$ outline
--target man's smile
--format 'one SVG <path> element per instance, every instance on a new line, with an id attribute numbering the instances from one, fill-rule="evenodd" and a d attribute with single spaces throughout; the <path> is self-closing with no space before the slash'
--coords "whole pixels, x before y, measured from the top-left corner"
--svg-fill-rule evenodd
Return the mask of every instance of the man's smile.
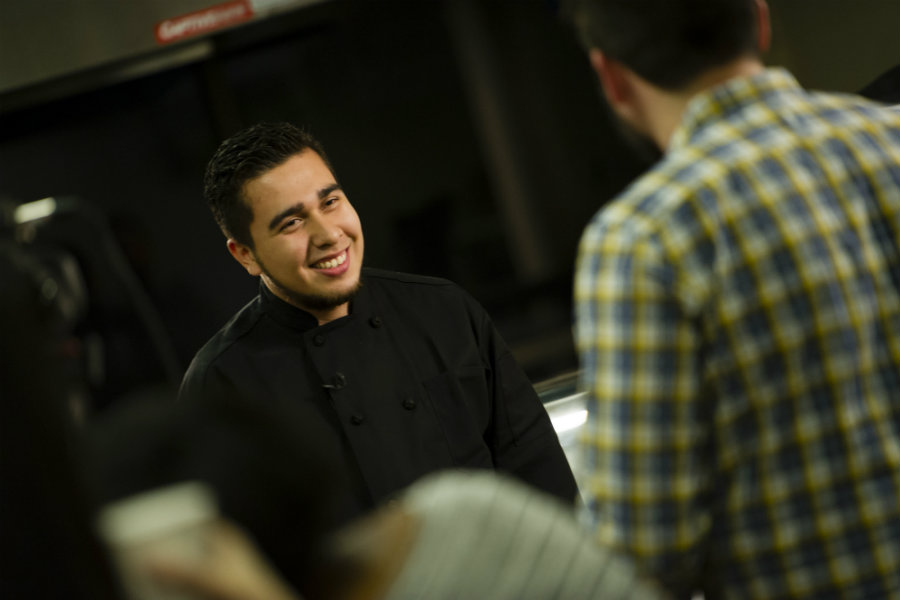
<path id="1" fill-rule="evenodd" d="M 348 257 L 347 250 L 345 250 L 335 256 L 321 260 L 311 265 L 311 268 L 319 270 L 331 270 L 336 269 L 346 263 Z"/>

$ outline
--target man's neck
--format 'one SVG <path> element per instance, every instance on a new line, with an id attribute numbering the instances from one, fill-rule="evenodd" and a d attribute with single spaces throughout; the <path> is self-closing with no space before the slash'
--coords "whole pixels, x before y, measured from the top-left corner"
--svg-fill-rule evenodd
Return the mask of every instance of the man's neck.
<path id="1" fill-rule="evenodd" d="M 316 309 L 306 306 L 302 299 L 292 294 L 269 277 L 263 275 L 262 278 L 264 284 L 271 293 L 286 303 L 291 305 L 309 314 L 317 320 L 317 324 L 320 326 L 348 315 L 350 311 L 350 302 L 348 301 L 336 306 L 322 309 Z"/>
<path id="2" fill-rule="evenodd" d="M 756 58 L 746 57 L 723 66 L 708 70 L 686 87 L 674 92 L 661 89 L 645 82 L 643 86 L 646 126 L 651 137 L 665 152 L 675 130 L 679 124 L 689 102 L 697 95 L 734 78 L 750 76 L 760 72 L 764 69 L 764 65 Z"/>

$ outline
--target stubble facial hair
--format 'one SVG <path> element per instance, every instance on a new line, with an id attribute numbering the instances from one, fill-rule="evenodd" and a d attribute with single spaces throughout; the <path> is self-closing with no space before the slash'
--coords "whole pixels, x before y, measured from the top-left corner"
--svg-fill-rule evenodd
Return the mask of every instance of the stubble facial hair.
<path id="1" fill-rule="evenodd" d="M 276 289 L 271 291 L 285 298 L 293 305 L 303 310 L 323 311 L 335 308 L 352 300 L 356 295 L 362 286 L 361 278 L 357 280 L 351 289 L 336 294 L 303 294 L 291 289 L 276 279 L 257 257 L 256 261 L 263 273 Z"/>

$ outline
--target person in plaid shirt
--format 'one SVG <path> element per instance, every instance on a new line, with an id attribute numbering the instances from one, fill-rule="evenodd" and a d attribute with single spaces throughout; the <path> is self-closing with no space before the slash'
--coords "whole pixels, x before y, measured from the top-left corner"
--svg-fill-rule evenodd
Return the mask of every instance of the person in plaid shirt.
<path id="1" fill-rule="evenodd" d="M 590 411 L 582 445 L 582 495 L 600 540 L 627 552 L 678 599 L 700 591 L 708 598 L 900 598 L 900 114 L 857 96 L 806 92 L 785 69 L 765 67 L 760 56 L 768 44 L 769 22 L 764 0 L 584 0 L 572 13 L 612 110 L 628 128 L 663 151 L 661 160 L 593 218 L 582 236 L 575 276 L 575 334 Z"/>

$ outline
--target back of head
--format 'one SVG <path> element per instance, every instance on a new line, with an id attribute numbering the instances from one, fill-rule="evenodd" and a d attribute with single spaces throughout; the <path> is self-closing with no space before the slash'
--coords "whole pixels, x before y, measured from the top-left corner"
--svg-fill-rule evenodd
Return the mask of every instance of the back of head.
<path id="1" fill-rule="evenodd" d="M 599 49 L 608 57 L 621 63 L 655 86 L 672 91 L 682 89 L 707 70 L 726 64 L 744 55 L 757 55 L 757 24 L 755 0 L 570 0 L 569 14 L 585 46 Z"/>
<path id="2" fill-rule="evenodd" d="M 330 164 L 322 146 L 311 134 L 289 123 L 280 122 L 276 123 L 260 123 L 238 132 L 221 143 L 207 165 L 204 180 L 204 196 L 219 226 L 225 235 L 253 249 L 249 228 L 253 216 L 250 206 L 243 200 L 243 190 L 246 183 L 283 163 L 293 156 L 308 150 L 316 152 L 331 169 Z"/>
<path id="3" fill-rule="evenodd" d="M 343 479 L 328 439 L 306 425 L 309 421 L 302 407 L 277 407 L 226 398 L 215 398 L 208 401 L 173 403 L 161 398 L 156 402 L 136 403 L 113 410 L 93 422 L 87 433 L 88 464 L 92 467 L 96 492 L 103 504 L 180 482 L 201 481 L 215 492 L 221 513 L 248 531 L 271 562 L 296 589 L 305 592 L 315 574 L 320 542 L 342 520 Z"/>

